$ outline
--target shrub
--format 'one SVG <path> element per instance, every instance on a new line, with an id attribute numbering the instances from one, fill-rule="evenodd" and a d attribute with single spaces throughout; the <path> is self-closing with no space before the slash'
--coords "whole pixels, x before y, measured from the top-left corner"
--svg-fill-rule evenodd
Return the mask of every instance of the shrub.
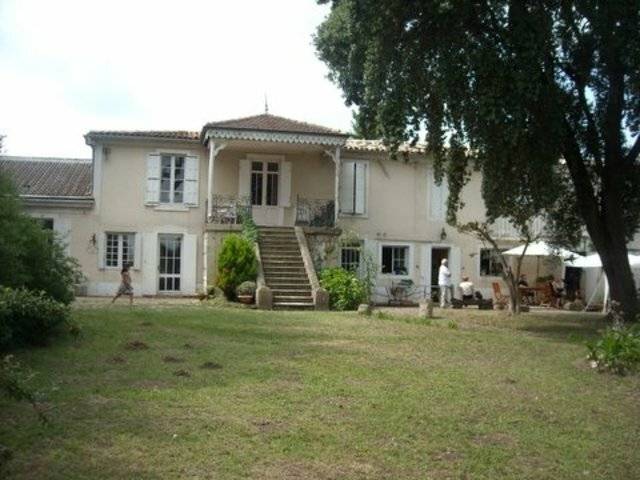
<path id="1" fill-rule="evenodd" d="M 368 289 L 365 281 L 358 278 L 355 273 L 351 272 L 339 267 L 335 267 L 322 270 L 320 276 L 320 282 L 322 286 L 329 294 L 331 308 L 337 310 L 355 310 L 362 303 L 366 301 L 368 297 L 367 293 Z"/>
<path id="2" fill-rule="evenodd" d="M 218 273 L 217 284 L 229 299 L 233 299 L 235 295 L 235 290 L 242 282 L 249 281 L 255 281 L 257 274 L 257 261 L 253 245 L 248 239 L 236 234 L 231 234 L 224 238 L 218 257 Z"/>
<path id="3" fill-rule="evenodd" d="M 240 296 L 241 295 L 255 295 L 256 289 L 257 287 L 255 282 L 251 281 L 246 281 L 242 283 L 236 288 L 236 295 Z"/>
<path id="4" fill-rule="evenodd" d="M 44 292 L 34 292 L 24 289 L 0 288 L 0 350 L 5 350 L 16 347 L 28 345 L 45 345 L 51 336 L 59 332 L 62 327 L 69 324 L 69 307 L 48 297 Z"/>
<path id="5" fill-rule="evenodd" d="M 601 370 L 608 370 L 618 374 L 623 375 L 628 372 L 637 370 L 640 366 L 640 326 L 631 327 L 617 326 L 607 329 L 603 335 L 598 339 L 587 344 L 589 351 L 588 359 L 594 362 L 595 366 Z"/>
<path id="6" fill-rule="evenodd" d="M 0 269 L 0 285 L 13 288 L 25 288 L 37 291 L 43 291 L 56 300 L 68 304 L 74 299 L 73 287 L 82 279 L 77 261 L 66 255 L 63 243 L 51 232 L 44 229 L 39 221 L 25 214 L 10 180 L 0 172 L 0 244 L 0 257 L 3 263 Z"/>
<path id="7" fill-rule="evenodd" d="M 255 222 L 250 214 L 243 214 L 241 218 L 242 220 L 242 235 L 248 240 L 252 243 L 258 242 L 258 228 Z"/>

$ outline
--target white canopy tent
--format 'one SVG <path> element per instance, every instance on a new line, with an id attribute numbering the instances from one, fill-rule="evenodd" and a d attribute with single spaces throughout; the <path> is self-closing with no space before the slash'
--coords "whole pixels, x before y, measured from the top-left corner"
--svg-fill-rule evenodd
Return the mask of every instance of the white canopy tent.
<path id="1" fill-rule="evenodd" d="M 565 266 L 587 269 L 593 269 L 598 268 L 602 269 L 602 262 L 600 256 L 596 253 L 582 257 L 582 255 L 574 259 L 569 259 L 565 261 Z M 600 274 L 598 281 L 598 285 L 604 281 L 604 301 L 603 312 L 606 312 L 607 305 L 609 300 L 609 284 L 603 270 Z M 640 255 L 636 255 L 628 254 L 628 260 L 631 268 L 640 268 Z M 585 311 L 589 307 L 598 289 L 595 289 L 585 307 Z"/>
<path id="2" fill-rule="evenodd" d="M 556 248 L 543 241 L 539 241 L 533 242 L 527 245 L 524 244 L 503 252 L 504 255 L 513 256 L 520 256 L 524 253 L 525 256 L 530 256 L 537 257 L 537 266 L 536 277 L 539 277 L 539 265 L 540 257 L 545 257 L 554 256 L 562 258 L 564 260 L 582 258 L 579 254 L 562 248 Z"/>

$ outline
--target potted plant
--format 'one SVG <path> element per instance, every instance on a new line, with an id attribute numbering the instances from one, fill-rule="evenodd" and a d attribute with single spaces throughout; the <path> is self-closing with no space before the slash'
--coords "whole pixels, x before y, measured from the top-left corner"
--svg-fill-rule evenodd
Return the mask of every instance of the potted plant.
<path id="1" fill-rule="evenodd" d="M 238 299 L 241 303 L 248 304 L 252 304 L 254 300 L 256 289 L 256 283 L 251 281 L 245 281 L 239 285 L 236 289 L 236 295 Z"/>

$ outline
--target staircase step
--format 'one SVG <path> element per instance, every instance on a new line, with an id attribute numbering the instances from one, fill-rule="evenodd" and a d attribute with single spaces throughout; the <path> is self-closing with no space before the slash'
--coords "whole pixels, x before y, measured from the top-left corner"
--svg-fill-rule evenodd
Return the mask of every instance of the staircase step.
<path id="1" fill-rule="evenodd" d="M 273 291 L 278 290 L 287 291 L 300 289 L 301 290 L 311 290 L 311 285 L 307 282 L 293 282 L 285 280 L 279 281 L 271 281 L 268 285 Z"/>
<path id="2" fill-rule="evenodd" d="M 304 266 L 304 262 L 300 256 L 296 257 L 285 257 L 287 258 L 280 257 L 276 257 L 268 255 L 265 255 L 263 261 L 264 264 L 270 264 L 275 266 L 288 265 L 300 266 Z"/>
<path id="3" fill-rule="evenodd" d="M 274 295 L 282 295 L 303 296 L 311 296 L 311 288 L 279 288 L 274 285 L 271 289 Z"/>
<path id="4" fill-rule="evenodd" d="M 315 307 L 313 303 L 303 302 L 273 302 L 274 309 L 284 309 L 282 310 L 291 309 L 314 309 Z"/>
<path id="5" fill-rule="evenodd" d="M 313 299 L 311 295 L 273 295 L 274 302 L 290 301 L 295 302 L 308 302 L 313 303 Z"/>

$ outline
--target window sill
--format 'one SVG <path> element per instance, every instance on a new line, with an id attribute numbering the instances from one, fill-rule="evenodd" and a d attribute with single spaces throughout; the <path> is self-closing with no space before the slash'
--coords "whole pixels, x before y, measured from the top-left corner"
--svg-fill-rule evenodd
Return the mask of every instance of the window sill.
<path id="1" fill-rule="evenodd" d="M 189 212 L 190 207 L 184 204 L 155 204 L 157 205 L 152 205 L 156 211 L 179 212 Z"/>
<path id="2" fill-rule="evenodd" d="M 368 218 L 368 214 L 355 214 L 339 212 L 339 218 L 352 219 L 366 219 Z"/>

